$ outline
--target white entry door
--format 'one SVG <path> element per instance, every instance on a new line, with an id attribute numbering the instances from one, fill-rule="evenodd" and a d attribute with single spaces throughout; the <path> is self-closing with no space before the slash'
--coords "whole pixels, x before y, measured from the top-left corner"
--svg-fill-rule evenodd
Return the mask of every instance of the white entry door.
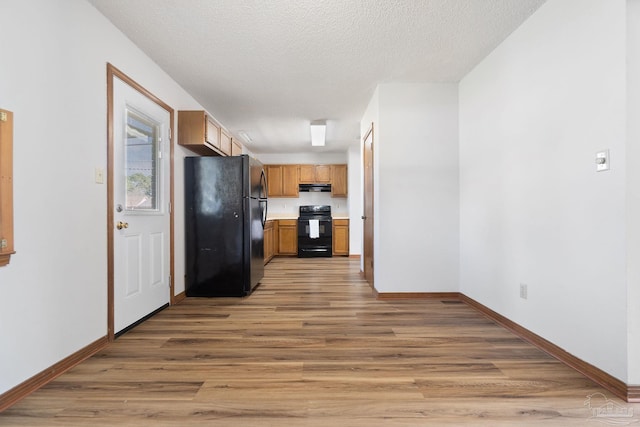
<path id="1" fill-rule="evenodd" d="M 169 153 L 170 113 L 147 97 L 114 76 L 113 95 L 113 134 L 114 160 L 113 166 L 114 248 L 114 330 L 116 334 L 169 302 L 170 295 L 170 241 L 169 182 L 170 176 Z"/>

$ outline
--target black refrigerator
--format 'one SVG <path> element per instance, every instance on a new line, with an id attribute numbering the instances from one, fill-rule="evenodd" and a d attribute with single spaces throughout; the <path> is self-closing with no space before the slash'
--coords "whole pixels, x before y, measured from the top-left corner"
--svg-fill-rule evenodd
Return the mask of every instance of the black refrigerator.
<path id="1" fill-rule="evenodd" d="M 267 210 L 267 184 L 263 167 L 260 162 L 246 155 L 226 157 L 185 157 L 185 212 L 186 266 L 185 292 L 187 296 L 200 297 L 246 296 L 250 294 L 264 276 L 264 256 L 263 233 Z"/>

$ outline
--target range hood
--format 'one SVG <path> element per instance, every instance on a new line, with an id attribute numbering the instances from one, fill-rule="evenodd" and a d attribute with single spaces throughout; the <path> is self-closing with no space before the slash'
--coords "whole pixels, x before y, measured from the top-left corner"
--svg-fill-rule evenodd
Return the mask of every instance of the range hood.
<path id="1" fill-rule="evenodd" d="M 299 192 L 331 192 L 331 184 L 299 184 Z"/>

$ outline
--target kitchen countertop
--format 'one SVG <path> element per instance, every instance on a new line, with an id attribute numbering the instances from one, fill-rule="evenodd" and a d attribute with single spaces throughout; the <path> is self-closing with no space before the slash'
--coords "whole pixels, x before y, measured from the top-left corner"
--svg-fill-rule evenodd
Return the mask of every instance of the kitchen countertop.
<path id="1" fill-rule="evenodd" d="M 294 216 L 290 214 L 269 214 L 267 218 L 267 220 L 273 220 L 294 219 L 298 219 L 298 215 Z M 332 216 L 332 219 L 349 219 L 349 217 L 344 215 L 335 215 L 337 216 Z"/>
<path id="2" fill-rule="evenodd" d="M 298 218 L 297 214 L 296 216 L 294 216 L 290 214 L 268 214 L 267 219 L 268 220 L 272 220 L 291 219 L 296 219 Z"/>

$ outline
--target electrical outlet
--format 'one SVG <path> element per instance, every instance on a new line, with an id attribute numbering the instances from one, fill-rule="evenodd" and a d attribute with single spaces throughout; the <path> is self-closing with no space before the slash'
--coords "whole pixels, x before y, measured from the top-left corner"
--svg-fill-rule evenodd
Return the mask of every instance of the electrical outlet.
<path id="1" fill-rule="evenodd" d="M 596 170 L 597 172 L 606 171 L 610 169 L 610 165 L 609 150 L 602 150 L 604 151 L 597 152 L 596 155 Z"/>
<path id="2" fill-rule="evenodd" d="M 528 297 L 528 288 L 527 284 L 521 283 L 520 284 L 520 298 L 521 298 L 526 300 Z"/>

